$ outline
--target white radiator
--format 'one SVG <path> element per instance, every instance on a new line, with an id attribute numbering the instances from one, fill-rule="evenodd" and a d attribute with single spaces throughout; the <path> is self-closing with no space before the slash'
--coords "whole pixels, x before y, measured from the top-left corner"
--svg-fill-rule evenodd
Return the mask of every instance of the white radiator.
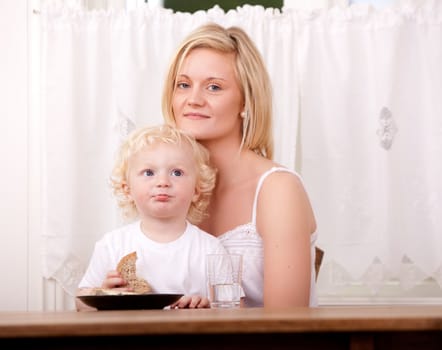
<path id="1" fill-rule="evenodd" d="M 44 279 L 43 290 L 44 303 L 43 308 L 44 311 L 70 311 L 75 310 L 75 298 L 67 293 L 55 279 Z"/>

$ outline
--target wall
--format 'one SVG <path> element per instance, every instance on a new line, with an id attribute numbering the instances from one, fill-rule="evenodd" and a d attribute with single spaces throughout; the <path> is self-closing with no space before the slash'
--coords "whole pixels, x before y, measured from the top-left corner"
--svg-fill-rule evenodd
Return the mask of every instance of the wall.
<path id="1" fill-rule="evenodd" d="M 2 286 L 0 290 L 0 310 L 22 310 L 27 308 L 28 247 L 27 242 L 28 217 L 27 178 L 28 164 L 27 101 L 28 97 L 27 80 L 27 2 L 23 1 L 6 0 L 0 2 L 0 49 L 2 53 L 0 57 L 0 103 L 1 117 L 0 156 L 2 167 L 0 174 L 1 187 L 0 206 L 1 215 L 0 220 L 0 273 L 2 277 Z"/>

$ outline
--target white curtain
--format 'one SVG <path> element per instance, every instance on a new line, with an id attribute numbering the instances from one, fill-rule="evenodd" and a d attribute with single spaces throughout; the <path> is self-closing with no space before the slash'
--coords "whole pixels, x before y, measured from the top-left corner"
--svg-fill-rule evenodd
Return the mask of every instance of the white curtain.
<path id="1" fill-rule="evenodd" d="M 442 287 L 442 33 L 442 3 L 428 1 L 424 7 L 405 6 L 378 12 L 367 6 L 354 6 L 344 10 L 333 9 L 306 17 L 297 17 L 301 29 L 298 38 L 301 96 L 300 107 L 301 122 L 300 139 L 301 149 L 301 170 L 313 202 L 319 225 L 320 245 L 326 252 L 324 264 L 333 262 L 344 270 L 340 282 L 363 281 L 375 293 L 381 289 L 389 279 L 398 279 L 404 289 L 412 287 L 427 277 L 434 277 Z"/>
<path id="2" fill-rule="evenodd" d="M 272 79 L 274 95 L 274 131 L 277 162 L 301 172 L 317 216 L 320 246 L 326 251 L 324 264 L 337 263 L 354 279 L 360 279 L 373 286 L 394 277 L 414 282 L 431 275 L 441 283 L 442 240 L 440 231 L 442 208 L 442 117 L 442 9 L 439 2 L 429 2 L 423 7 L 401 7 L 378 12 L 366 6 L 308 12 L 289 10 L 275 11 L 256 6 L 245 6 L 226 13 L 217 7 L 190 15 L 146 6 L 133 11 L 88 11 L 48 7 L 41 12 L 42 61 L 43 169 L 43 264 L 45 277 L 58 280 L 68 293 L 73 294 L 87 264 L 95 242 L 105 232 L 122 223 L 108 186 L 114 153 L 119 141 L 135 126 L 161 123 L 161 94 L 164 76 L 174 48 L 195 27 L 208 21 L 214 21 L 226 26 L 238 25 L 248 32 L 262 52 Z M 421 273 L 412 278 L 401 268 L 405 262 Z"/>

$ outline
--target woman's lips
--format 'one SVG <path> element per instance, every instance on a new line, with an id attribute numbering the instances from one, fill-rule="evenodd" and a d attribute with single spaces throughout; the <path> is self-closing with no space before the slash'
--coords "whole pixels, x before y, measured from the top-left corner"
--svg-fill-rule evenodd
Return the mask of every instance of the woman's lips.
<path id="1" fill-rule="evenodd" d="M 199 113 L 187 113 L 183 114 L 184 117 L 190 119 L 205 119 L 209 118 L 209 116 Z"/>

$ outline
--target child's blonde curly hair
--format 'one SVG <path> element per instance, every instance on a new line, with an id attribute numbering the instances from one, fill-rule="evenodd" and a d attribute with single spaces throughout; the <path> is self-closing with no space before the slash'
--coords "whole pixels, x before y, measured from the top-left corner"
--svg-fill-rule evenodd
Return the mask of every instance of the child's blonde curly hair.
<path id="1" fill-rule="evenodd" d="M 138 217 L 138 212 L 134 202 L 128 195 L 126 188 L 128 181 L 128 164 L 129 160 L 132 156 L 143 148 L 159 142 L 178 145 L 187 142 L 191 147 L 195 161 L 197 175 L 196 190 L 199 196 L 197 201 L 192 202 L 188 211 L 187 218 L 192 224 L 199 224 L 207 214 L 206 210 L 209 203 L 210 197 L 215 186 L 216 176 L 216 170 L 209 165 L 209 154 L 205 147 L 200 144 L 190 135 L 169 125 L 160 125 L 162 126 L 146 127 L 140 128 L 132 132 L 122 144 L 119 149 L 110 180 L 110 184 L 124 218 L 129 220 Z"/>

